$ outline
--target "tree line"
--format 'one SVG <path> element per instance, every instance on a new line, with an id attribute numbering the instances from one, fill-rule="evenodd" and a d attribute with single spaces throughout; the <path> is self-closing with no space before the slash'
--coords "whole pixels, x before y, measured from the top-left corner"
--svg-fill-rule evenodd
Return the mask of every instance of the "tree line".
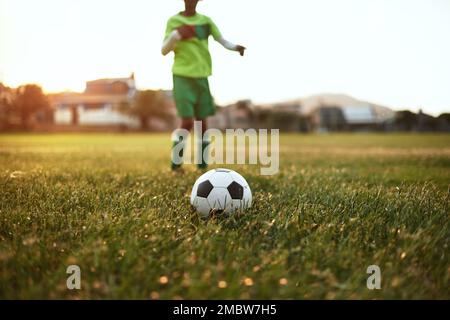
<path id="1" fill-rule="evenodd" d="M 28 84 L 15 88 L 8 87 L 0 83 L 0 130 L 7 128 L 11 125 L 16 125 L 21 127 L 22 129 L 27 130 L 30 128 L 33 117 L 39 114 L 44 117 L 49 115 L 51 110 L 50 102 L 40 86 L 33 84 Z"/>
<path id="2" fill-rule="evenodd" d="M 17 128 L 26 131 L 31 129 L 35 120 L 45 124 L 50 124 L 54 123 L 54 112 L 49 97 L 45 94 L 40 86 L 35 84 L 27 84 L 16 88 L 12 88 L 0 83 L 0 131 L 4 131 L 13 128 Z M 162 90 L 144 90 L 137 92 L 131 100 L 123 103 L 118 106 L 118 111 L 122 113 L 138 119 L 143 130 L 149 130 L 149 120 L 152 118 L 157 118 L 168 121 L 172 117 L 168 111 L 167 104 L 169 99 Z"/>

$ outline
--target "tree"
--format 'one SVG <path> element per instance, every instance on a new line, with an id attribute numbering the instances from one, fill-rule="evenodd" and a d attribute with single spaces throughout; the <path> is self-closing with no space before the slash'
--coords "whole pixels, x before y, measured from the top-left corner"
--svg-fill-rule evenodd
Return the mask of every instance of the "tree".
<path id="1" fill-rule="evenodd" d="M 18 112 L 21 119 L 22 127 L 25 129 L 29 129 L 32 117 L 39 111 L 46 111 L 50 109 L 50 104 L 46 96 L 43 92 L 40 86 L 32 84 L 21 86 L 17 89 L 14 105 L 15 112 Z"/>
<path id="2" fill-rule="evenodd" d="M 128 114 L 135 117 L 139 118 L 141 124 L 141 128 L 144 130 L 148 129 L 148 125 L 149 119 L 154 118 L 167 119 L 168 115 L 166 105 L 166 99 L 165 95 L 163 91 L 146 90 L 137 92 L 131 103 L 127 104 L 123 104 L 120 109 L 124 113 Z"/>
<path id="3" fill-rule="evenodd" d="M 14 93 L 12 89 L 5 86 L 1 83 L 0 84 L 0 130 L 4 130 L 7 127 L 11 117 L 13 110 L 13 103 Z"/>
<path id="4" fill-rule="evenodd" d="M 395 115 L 394 123 L 400 130 L 404 130 L 408 131 L 416 129 L 418 125 L 418 115 L 408 110 L 404 110 L 402 111 L 397 111 Z"/>

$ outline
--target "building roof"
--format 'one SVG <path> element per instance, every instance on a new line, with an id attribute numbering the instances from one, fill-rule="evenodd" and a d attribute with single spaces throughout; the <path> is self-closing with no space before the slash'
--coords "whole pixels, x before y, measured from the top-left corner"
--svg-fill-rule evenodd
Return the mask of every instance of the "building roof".
<path id="1" fill-rule="evenodd" d="M 129 77 L 113 78 L 104 78 L 87 81 L 86 83 L 104 83 L 111 84 L 115 82 L 119 82 L 134 83 L 135 79 L 134 74 L 133 72 Z"/>
<path id="2" fill-rule="evenodd" d="M 87 81 L 86 83 L 90 84 L 101 83 L 111 84 L 117 82 L 122 82 L 129 83 L 130 79 L 131 81 L 135 81 L 133 79 L 129 78 L 105 78 L 103 79 L 99 79 Z"/>
<path id="3" fill-rule="evenodd" d="M 76 93 L 69 92 L 67 93 L 62 93 L 49 95 L 50 101 L 54 104 L 79 104 L 102 103 L 120 103 L 129 101 L 129 96 L 126 94 L 121 95 L 115 94 L 109 94 L 107 95 L 103 94 L 96 95 L 92 94 Z"/>
<path id="4" fill-rule="evenodd" d="M 131 96 L 135 91 L 134 74 L 131 74 L 131 76 L 127 78 L 107 78 L 92 80 L 86 82 L 86 88 L 83 93 L 75 92 L 63 92 L 49 95 L 50 101 L 54 104 L 91 104 L 108 103 L 117 104 L 129 101 Z M 112 87 L 115 83 L 122 83 L 127 86 L 122 92 L 114 90 Z"/>

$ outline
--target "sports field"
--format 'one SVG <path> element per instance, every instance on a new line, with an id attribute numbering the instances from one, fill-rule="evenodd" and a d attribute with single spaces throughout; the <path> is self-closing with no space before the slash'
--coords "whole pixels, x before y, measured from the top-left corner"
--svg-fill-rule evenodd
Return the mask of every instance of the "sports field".
<path id="1" fill-rule="evenodd" d="M 192 166 L 186 167 L 185 174 L 172 174 L 169 168 L 170 135 L 120 135 L 108 134 L 37 135 L 0 135 L 0 298 L 126 298 L 153 299 L 260 298 L 326 299 L 393 298 L 450 298 L 450 135 L 395 134 L 283 135 L 281 139 L 280 174 L 273 176 L 260 176 L 258 166 L 230 166 L 246 178 L 253 191 L 254 205 L 245 215 L 201 221 L 191 209 L 189 203 L 190 189 L 200 173 Z M 74 264 L 81 267 L 81 290 L 69 291 L 66 287 L 66 267 Z M 366 268 L 377 264 L 381 269 L 381 290 L 368 290 Z"/>

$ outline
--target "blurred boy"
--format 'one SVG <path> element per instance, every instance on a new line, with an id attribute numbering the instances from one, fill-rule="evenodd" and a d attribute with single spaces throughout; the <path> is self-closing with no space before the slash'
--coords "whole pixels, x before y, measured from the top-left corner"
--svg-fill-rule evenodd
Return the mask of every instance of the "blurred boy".
<path id="1" fill-rule="evenodd" d="M 202 122 L 202 133 L 207 130 L 207 117 L 215 114 L 215 105 L 209 87 L 208 78 L 212 73 L 212 63 L 208 45 L 208 39 L 210 35 L 227 49 L 239 52 L 242 57 L 246 48 L 240 45 L 236 45 L 224 39 L 212 19 L 195 11 L 199 0 L 185 0 L 185 10 L 173 16 L 168 21 L 162 51 L 162 55 L 167 55 L 170 51 L 174 51 L 175 57 L 172 70 L 173 74 L 173 92 L 178 114 L 181 118 L 181 128 L 190 131 L 193 127 L 194 119 Z M 174 134 L 172 152 L 172 171 L 180 168 L 181 164 L 174 162 L 176 150 L 181 148 L 174 148 L 184 141 L 180 137 Z M 201 159 L 198 167 L 203 170 L 208 166 L 203 152 L 210 143 L 203 139 L 201 147 Z M 184 146 L 179 154 L 182 159 Z"/>

